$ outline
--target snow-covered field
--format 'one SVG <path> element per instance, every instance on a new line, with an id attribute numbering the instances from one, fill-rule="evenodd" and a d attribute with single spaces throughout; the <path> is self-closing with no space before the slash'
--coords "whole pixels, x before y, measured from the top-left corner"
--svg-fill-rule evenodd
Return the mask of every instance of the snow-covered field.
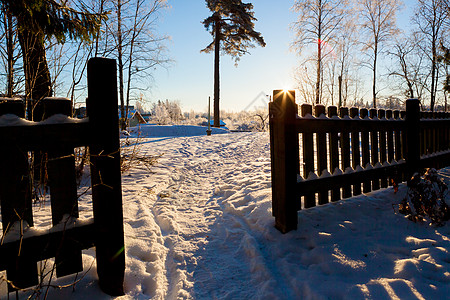
<path id="1" fill-rule="evenodd" d="M 154 131 L 144 128 L 142 134 L 142 152 L 151 155 L 163 154 L 150 172 L 145 166 L 136 167 L 123 175 L 123 200 L 126 252 L 125 295 L 117 299 L 448 299 L 450 292 L 450 224 L 437 228 L 414 223 L 395 213 L 392 206 L 403 198 L 406 191 L 403 185 L 396 194 L 391 188 L 299 212 L 299 229 L 283 235 L 273 227 L 274 221 L 271 211 L 270 147 L 268 133 L 237 133 L 205 135 L 203 128 L 197 132 L 186 128 L 175 134 L 164 134 L 154 127 Z M 97 288 L 95 264 L 91 265 L 95 252 L 91 249 L 84 252 L 83 258 L 86 266 L 91 268 L 74 288 L 50 289 L 49 299 L 110 299 Z M 83 197 L 80 205 L 82 218 L 86 218 L 91 204 L 88 197 Z M 74 276 L 56 280 L 52 284 L 68 284 L 74 280 Z M 450 184 L 450 169 L 440 172 Z M 42 217 L 49 204 L 34 211 Z"/>

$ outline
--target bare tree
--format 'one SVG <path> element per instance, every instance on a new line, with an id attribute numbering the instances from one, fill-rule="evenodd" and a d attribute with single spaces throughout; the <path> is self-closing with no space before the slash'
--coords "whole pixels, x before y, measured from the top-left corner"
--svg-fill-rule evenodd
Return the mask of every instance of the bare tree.
<path id="1" fill-rule="evenodd" d="M 168 38 L 165 36 L 158 36 L 156 33 L 156 24 L 161 10 L 168 7 L 167 0 L 115 0 L 110 3 L 101 0 L 99 9 L 104 10 L 112 10 L 113 12 L 108 21 L 104 24 L 103 33 L 99 32 L 95 47 L 95 52 L 107 56 L 112 56 L 116 58 L 118 62 L 119 91 L 120 107 L 122 119 L 121 124 L 122 129 L 125 129 L 130 101 L 138 98 L 139 94 L 133 95 L 132 90 L 139 89 L 137 82 L 145 80 L 147 85 L 152 78 L 151 74 L 154 68 L 159 65 L 165 65 L 171 61 L 165 57 L 165 52 L 164 41 Z M 112 7 L 107 6 L 112 4 Z"/>
<path id="2" fill-rule="evenodd" d="M 363 0 L 358 2 L 360 14 L 362 30 L 366 33 L 369 38 L 365 41 L 363 41 L 363 50 L 369 55 L 370 59 L 364 65 L 370 68 L 373 74 L 372 94 L 373 102 L 373 107 L 377 108 L 377 90 L 376 86 L 377 72 L 377 66 L 379 55 L 388 41 L 398 34 L 398 30 L 396 24 L 396 13 L 400 10 L 402 3 L 400 0 Z"/>
<path id="3" fill-rule="evenodd" d="M 433 112 L 436 101 L 436 96 L 438 85 L 439 76 L 438 67 L 438 57 L 439 45 L 445 33 L 446 28 L 448 28 L 449 14 L 448 1 L 444 0 L 418 0 L 418 6 L 413 20 L 418 29 L 418 33 L 424 37 L 425 42 L 422 47 L 423 53 L 428 59 L 430 63 L 431 82 L 430 95 L 430 108 Z"/>
<path id="4" fill-rule="evenodd" d="M 399 79 L 398 84 L 403 93 L 409 98 L 417 98 L 421 100 L 424 92 L 427 88 L 427 83 L 430 73 L 424 66 L 424 56 L 419 53 L 420 50 L 418 46 L 421 43 L 416 34 L 412 34 L 412 36 L 404 38 L 396 42 L 388 53 L 392 56 L 394 62 L 389 69 L 389 76 L 395 77 Z"/>
<path id="5" fill-rule="evenodd" d="M 341 27 L 345 16 L 345 12 L 344 8 L 348 4 L 346 0 L 298 0 L 294 3 L 293 10 L 299 14 L 296 22 L 291 25 L 295 33 L 295 40 L 292 46 L 300 55 L 305 47 L 311 45 L 317 45 L 315 58 L 316 64 L 315 104 L 321 103 L 322 92 L 323 72 L 323 60 L 331 53 L 334 46 L 330 41 L 333 41 Z"/>
<path id="6" fill-rule="evenodd" d="M 5 96 L 11 97 L 19 93 L 23 87 L 20 86 L 23 78 L 18 71 L 20 69 L 19 64 L 19 59 L 21 58 L 21 54 L 19 50 L 17 30 L 17 24 L 5 4 L 1 3 L 0 20 L 0 40 L 4 41 L 0 47 L 0 55 L 2 67 L 4 70 L 6 76 L 5 89 Z"/>

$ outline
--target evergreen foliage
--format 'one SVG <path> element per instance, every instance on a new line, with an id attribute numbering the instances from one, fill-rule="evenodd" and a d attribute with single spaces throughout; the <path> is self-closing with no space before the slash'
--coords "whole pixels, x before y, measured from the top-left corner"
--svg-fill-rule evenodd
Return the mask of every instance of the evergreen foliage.
<path id="1" fill-rule="evenodd" d="M 254 17 L 253 6 L 251 3 L 244 3 L 240 0 L 206 0 L 207 6 L 213 14 L 203 21 L 204 26 L 211 34 L 215 39 L 202 51 L 208 53 L 215 50 L 215 42 L 217 38 L 221 44 L 221 50 L 234 58 L 235 62 L 239 61 L 240 57 L 248 53 L 248 48 L 254 48 L 254 42 L 263 47 L 266 45 L 264 40 L 260 33 L 254 30 L 254 22 L 258 20 Z"/>
<path id="2" fill-rule="evenodd" d="M 441 46 L 443 53 L 443 54 L 438 57 L 438 61 L 443 63 L 447 65 L 450 65 L 450 49 L 443 46 Z M 450 75 L 447 75 L 443 83 L 443 90 L 446 92 L 450 92 Z"/>
<path id="3" fill-rule="evenodd" d="M 240 59 L 240 57 L 248 53 L 248 49 L 255 47 L 254 42 L 263 47 L 266 45 L 264 40 L 260 33 L 254 30 L 254 22 L 258 20 L 254 17 L 253 6 L 251 3 L 244 3 L 240 0 L 206 0 L 206 5 L 213 14 L 202 22 L 207 30 L 212 34 L 213 40 L 202 52 L 208 53 L 214 51 L 215 55 L 214 70 L 214 127 L 220 127 L 220 116 L 219 101 L 220 89 L 219 78 L 220 50 L 231 56 L 235 61 L 235 65 Z"/>
<path id="4" fill-rule="evenodd" d="M 42 33 L 48 38 L 54 36 L 59 43 L 64 43 L 67 35 L 70 39 L 80 38 L 84 40 L 89 40 L 92 35 L 98 30 L 102 16 L 97 14 L 87 13 L 87 8 L 81 4 L 82 11 L 75 10 L 67 5 L 67 1 L 47 0 L 0 0 L 18 21 L 19 31 L 27 30 L 37 34 Z"/>
<path id="5" fill-rule="evenodd" d="M 74 39 L 76 38 L 88 41 L 95 35 L 100 25 L 101 20 L 105 15 L 87 13 L 88 9 L 80 2 L 76 2 L 81 10 L 77 10 L 67 5 L 68 1 L 58 0 L 0 0 L 0 2 L 13 17 L 17 25 L 17 33 L 22 53 L 25 78 L 25 95 L 27 99 L 39 100 L 52 95 L 53 93 L 49 69 L 45 52 L 45 41 L 51 38 L 55 38 L 57 42 L 64 43 L 67 37 Z"/>

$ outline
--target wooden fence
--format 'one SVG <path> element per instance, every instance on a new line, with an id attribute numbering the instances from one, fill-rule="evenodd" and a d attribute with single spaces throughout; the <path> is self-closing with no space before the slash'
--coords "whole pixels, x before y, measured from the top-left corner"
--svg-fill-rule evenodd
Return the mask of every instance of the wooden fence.
<path id="1" fill-rule="evenodd" d="M 120 150 L 118 126 L 117 101 L 116 64 L 114 60 L 93 57 L 88 64 L 88 91 L 87 108 L 89 119 L 81 122 L 68 121 L 56 124 L 49 122 L 35 122 L 31 123 L 10 115 L 12 113 L 23 118 L 25 114 L 22 101 L 0 101 L 0 139 L 2 143 L 0 150 L 0 194 L 3 234 L 0 247 L 0 270 L 6 270 L 9 291 L 25 288 L 39 284 L 37 262 L 50 258 L 55 257 L 57 277 L 77 273 L 83 270 L 81 250 L 95 247 L 99 284 L 103 291 L 111 295 L 122 295 L 125 263 L 120 163 Z M 19 226 L 22 232 L 26 222 L 29 226 L 33 226 L 31 179 L 29 167 L 29 153 L 33 153 L 34 157 L 46 156 L 53 226 L 49 231 L 41 234 L 28 235 L 9 230 L 14 226 Z M 93 220 L 86 222 L 77 222 L 78 214 L 77 191 L 75 170 L 74 147 L 89 146 L 93 210 Z M 48 99 L 43 101 L 34 113 L 45 119 L 56 113 L 71 114 L 71 104 L 59 99 Z M 71 217 L 70 223 L 66 221 L 67 216 Z"/>
<path id="2" fill-rule="evenodd" d="M 303 208 L 309 208 L 390 186 L 393 180 L 397 182 L 404 181 L 421 168 L 430 167 L 438 168 L 450 165 L 450 131 L 450 113 L 442 113 L 420 112 L 418 99 L 406 100 L 406 111 L 349 108 L 329 106 L 326 110 L 323 105 L 317 105 L 313 108 L 309 103 L 301 105 L 299 117 L 294 91 L 274 91 L 273 100 L 269 105 L 273 212 L 276 227 L 283 233 L 297 229 L 297 211 Z"/>

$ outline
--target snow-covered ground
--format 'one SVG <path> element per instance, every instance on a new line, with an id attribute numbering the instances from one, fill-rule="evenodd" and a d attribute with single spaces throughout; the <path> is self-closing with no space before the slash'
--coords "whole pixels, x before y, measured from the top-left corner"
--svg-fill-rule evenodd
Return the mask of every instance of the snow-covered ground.
<path id="1" fill-rule="evenodd" d="M 117 299 L 447 299 L 450 292 L 450 225 L 436 228 L 414 223 L 395 213 L 392 206 L 403 198 L 406 191 L 403 185 L 396 194 L 391 188 L 299 212 L 299 229 L 283 235 L 275 229 L 271 209 L 270 147 L 268 133 L 237 133 L 204 135 L 203 128 L 198 134 L 186 129 L 184 133 L 152 135 L 151 130 L 142 129 L 142 153 L 161 156 L 150 172 L 145 166 L 138 166 L 123 175 L 123 201 L 126 253 L 125 295 Z M 74 288 L 50 289 L 48 299 L 110 299 L 100 292 L 96 282 L 94 250 L 84 251 L 83 259 L 86 266 L 91 268 Z M 88 218 L 91 203 L 85 195 L 79 204 L 82 218 Z M 35 209 L 41 223 L 49 222 L 43 215 L 48 209 L 48 204 Z M 55 284 L 70 284 L 74 279 L 74 275 L 51 282 Z M 450 169 L 441 171 L 442 176 L 450 183 Z"/>

